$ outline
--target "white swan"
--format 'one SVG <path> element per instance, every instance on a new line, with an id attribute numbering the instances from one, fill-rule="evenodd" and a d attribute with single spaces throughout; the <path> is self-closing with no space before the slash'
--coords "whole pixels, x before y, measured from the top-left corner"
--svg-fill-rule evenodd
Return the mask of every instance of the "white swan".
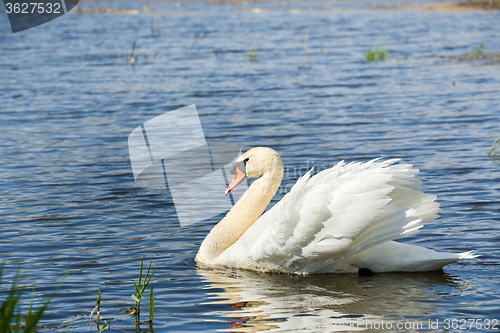
<path id="1" fill-rule="evenodd" d="M 299 179 L 290 191 L 273 207 L 261 216 L 280 185 L 284 169 L 280 155 L 270 148 L 256 147 L 243 154 L 231 167 L 234 177 L 227 190 L 226 195 L 247 178 L 258 177 L 227 214 L 211 231 L 202 243 L 196 258 L 198 262 L 209 265 L 301 274 L 358 272 L 362 268 L 369 272 L 424 271 L 436 270 L 457 260 L 475 258 L 473 251 L 457 254 L 438 252 L 418 246 L 395 242 L 391 239 L 417 232 L 423 223 L 438 216 L 439 206 L 434 195 L 426 195 L 420 190 L 421 181 L 414 175 L 419 171 L 408 164 L 395 164 L 396 160 L 383 161 L 373 160 L 366 163 L 340 163 L 311 177 L 311 170 Z"/>

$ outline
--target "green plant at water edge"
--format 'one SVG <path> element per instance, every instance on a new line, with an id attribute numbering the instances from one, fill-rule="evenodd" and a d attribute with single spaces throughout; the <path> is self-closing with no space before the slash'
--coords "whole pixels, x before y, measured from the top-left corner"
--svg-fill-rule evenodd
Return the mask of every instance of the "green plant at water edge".
<path id="1" fill-rule="evenodd" d="M 97 303 L 93 310 L 92 311 L 90 315 L 90 320 L 92 323 L 92 317 L 94 312 L 97 310 L 97 323 L 99 323 L 100 319 L 100 304 L 102 299 L 101 294 L 101 288 L 99 288 L 98 293 L 98 297 L 96 303 Z"/>
<path id="2" fill-rule="evenodd" d="M 388 51 L 385 49 L 381 49 L 380 43 L 379 45 L 378 43 L 375 49 L 370 48 L 367 53 L 366 56 L 366 60 L 370 62 L 373 61 L 381 61 L 385 60 L 388 54 Z"/>
<path id="3" fill-rule="evenodd" d="M 153 284 L 151 284 L 150 293 L 150 317 L 149 322 L 151 322 L 153 321 L 154 313 L 154 305 L 153 288 Z"/>
<path id="4" fill-rule="evenodd" d="M 254 46 L 254 48 L 250 51 L 249 56 L 249 61 L 252 62 L 257 62 L 258 52 L 257 43 L 255 43 Z"/>
<path id="5" fill-rule="evenodd" d="M 487 153 L 488 156 L 494 158 L 500 158 L 500 152 L 496 152 L 497 147 L 500 145 L 500 135 L 499 137 L 495 139 L 495 140 L 491 146 L 488 152 Z"/>
<path id="6" fill-rule="evenodd" d="M 99 288 L 98 293 L 98 297 L 96 301 L 96 305 L 92 311 L 90 315 L 90 319 L 91 325 L 92 327 L 92 318 L 93 314 L 97 309 L 97 320 L 96 318 L 97 325 L 97 329 L 99 329 L 100 317 L 100 305 L 102 300 L 101 293 L 101 288 Z M 103 332 L 107 327 L 109 330 L 110 325 L 110 321 L 107 321 L 104 325 L 98 332 Z"/>
<path id="7" fill-rule="evenodd" d="M 18 269 L 8 292 L 7 298 L 2 301 L 0 311 L 0 333 L 22 332 L 26 333 L 30 333 L 34 332 L 40 319 L 50 303 L 50 300 L 46 301 L 37 312 L 33 312 L 34 289 L 29 310 L 26 318 L 22 318 L 19 311 L 19 303 L 23 293 L 24 293 L 24 287 L 19 286 L 18 282 L 20 278 L 20 269 Z M 0 286 L 2 281 L 1 279 L 4 267 L 3 262 L 0 266 Z M 23 327 L 20 322 L 25 322 Z"/>
<path id="8" fill-rule="evenodd" d="M 473 50 L 470 55 L 470 58 L 473 59 L 484 59 L 484 54 L 482 50 L 484 45 L 481 43 L 475 48 Z"/>
<path id="9" fill-rule="evenodd" d="M 110 321 L 107 321 L 104 325 L 97 333 L 101 333 L 105 331 L 105 330 L 109 330 L 110 328 Z"/>
<path id="10" fill-rule="evenodd" d="M 134 307 L 127 309 L 126 312 L 131 315 L 136 316 L 137 321 L 141 320 L 140 319 L 140 305 L 142 297 L 145 291 L 157 269 L 150 275 L 149 275 L 151 268 L 152 262 L 152 258 L 151 260 L 146 275 L 144 279 L 142 279 L 143 264 L 143 260 L 141 261 L 141 265 L 138 283 L 134 282 L 134 286 L 137 293 L 136 295 L 131 295 L 131 298 L 135 300 L 136 303 Z M 151 311 L 154 311 L 154 307 L 152 310 L 150 305 L 150 316 L 150 320 L 152 320 L 152 315 Z M 152 287 L 151 290 L 150 303 L 153 304 L 151 300 L 153 298 L 152 291 Z"/>

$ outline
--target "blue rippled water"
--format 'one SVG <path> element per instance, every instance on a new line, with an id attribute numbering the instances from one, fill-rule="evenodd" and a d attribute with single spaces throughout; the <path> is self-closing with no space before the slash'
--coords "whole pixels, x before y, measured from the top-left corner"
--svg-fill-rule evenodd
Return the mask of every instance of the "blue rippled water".
<path id="1" fill-rule="evenodd" d="M 304 327 L 322 332 L 335 329 L 312 327 L 325 320 L 330 324 L 356 320 L 380 320 L 410 323 L 439 321 L 442 332 L 445 319 L 500 319 L 498 281 L 500 230 L 500 163 L 485 154 L 500 131 L 500 63 L 488 60 L 460 60 L 482 42 L 486 54 L 500 51 L 499 13 L 372 9 L 365 1 L 349 7 L 327 2 L 299 6 L 292 3 L 265 5 L 225 5 L 205 3 L 151 3 L 150 8 L 169 12 L 126 14 L 70 14 L 36 28 L 12 35 L 5 12 L 0 13 L 0 184 L 0 259 L 7 264 L 3 282 L 11 280 L 19 264 L 26 272 L 28 286 L 35 286 L 35 305 L 41 305 L 67 271 L 67 276 L 41 323 L 48 326 L 74 321 L 68 325 L 44 331 L 79 332 L 89 330 L 88 316 L 95 305 L 98 287 L 102 288 L 101 316 L 110 319 L 112 331 L 127 332 L 298 331 Z M 442 208 L 441 217 L 426 225 L 419 234 L 403 240 L 441 251 L 461 252 L 473 249 L 482 257 L 449 265 L 441 272 L 409 274 L 381 274 L 368 278 L 351 275 L 285 276 L 233 270 L 209 270 L 198 267 L 193 259 L 202 240 L 221 216 L 183 228 L 178 225 L 171 196 L 166 190 L 148 190 L 135 186 L 128 153 L 127 136 L 142 123 L 165 112 L 196 103 L 208 142 L 239 144 L 246 149 L 258 145 L 274 147 L 282 156 L 287 170 L 283 184 L 290 185 L 300 176 L 298 170 L 319 163 L 326 168 L 343 159 L 399 158 L 420 168 L 425 191 L 437 195 Z M 137 278 L 142 257 L 159 267 L 154 277 L 155 317 L 153 325 L 143 322 L 139 328 L 124 310 L 132 305 L 133 280 Z M 379 44 L 390 51 L 386 61 L 375 63 L 365 62 L 365 52 Z M 137 62 L 132 66 L 127 62 L 135 38 Z M 151 21 L 158 18 L 160 36 L 151 34 Z M 121 4 L 127 9 L 141 9 L 142 3 L 132 1 Z M 2 284 L 2 296 L 9 284 Z M 24 307 L 30 304 L 27 292 Z"/>

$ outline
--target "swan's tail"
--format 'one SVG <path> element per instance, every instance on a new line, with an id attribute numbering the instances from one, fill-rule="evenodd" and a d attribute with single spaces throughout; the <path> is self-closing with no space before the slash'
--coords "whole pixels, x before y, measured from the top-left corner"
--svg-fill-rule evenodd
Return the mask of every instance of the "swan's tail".
<path id="1" fill-rule="evenodd" d="M 457 254 L 458 258 L 461 259 L 473 259 L 479 257 L 479 255 L 476 255 L 473 250 L 471 251 L 465 252 Z"/>
<path id="2" fill-rule="evenodd" d="M 474 251 L 467 251 L 469 252 L 456 253 L 434 252 L 437 257 L 432 259 L 426 264 L 433 269 L 427 269 L 430 270 L 435 270 L 440 268 L 453 262 L 463 259 L 473 259 L 478 257 L 478 255 L 474 254 Z"/>

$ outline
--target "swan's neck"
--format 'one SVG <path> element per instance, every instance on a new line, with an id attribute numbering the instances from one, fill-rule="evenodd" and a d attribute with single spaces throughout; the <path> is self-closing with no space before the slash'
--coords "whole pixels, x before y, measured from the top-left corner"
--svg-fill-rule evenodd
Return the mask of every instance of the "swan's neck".
<path id="1" fill-rule="evenodd" d="M 263 213 L 278 189 L 282 179 L 283 173 L 283 166 L 281 164 L 272 169 L 259 178 L 255 180 L 252 184 L 228 213 L 211 231 L 202 243 L 197 255 L 197 259 L 208 264 L 213 263 L 220 255 L 223 252 L 238 240 L 241 236 Z"/>

